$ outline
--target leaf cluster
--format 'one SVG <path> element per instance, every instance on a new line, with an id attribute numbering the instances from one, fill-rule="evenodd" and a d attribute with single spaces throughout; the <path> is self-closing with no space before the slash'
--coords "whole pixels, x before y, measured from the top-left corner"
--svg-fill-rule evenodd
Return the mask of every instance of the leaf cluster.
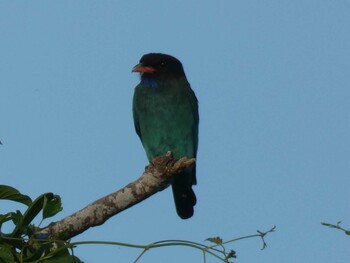
<path id="1" fill-rule="evenodd" d="M 210 243 L 210 245 L 184 240 L 166 240 L 160 241 L 146 245 L 139 245 L 116 242 L 98 241 L 89 241 L 73 242 L 53 239 L 47 234 L 42 234 L 40 227 L 41 223 L 46 219 L 54 216 L 62 210 L 61 197 L 52 193 L 45 193 L 41 195 L 33 201 L 29 196 L 22 194 L 16 189 L 12 187 L 4 185 L 0 185 L 0 200 L 7 200 L 23 204 L 27 207 L 24 212 L 18 210 L 4 214 L 0 214 L 0 263 L 81 263 L 80 259 L 74 256 L 72 249 L 78 245 L 89 244 L 96 244 L 122 246 L 141 249 L 143 250 L 134 262 L 137 262 L 145 253 L 151 249 L 172 246 L 190 247 L 199 250 L 203 253 L 203 262 L 206 262 L 206 256 L 210 255 L 223 262 L 229 263 L 236 258 L 236 252 L 233 250 L 226 250 L 226 244 L 244 239 L 260 237 L 263 242 L 263 250 L 266 246 L 264 238 L 268 233 L 274 232 L 274 227 L 265 232 L 257 230 L 257 234 L 250 235 L 237 238 L 226 241 L 219 237 L 210 237 L 205 240 Z M 2 228 L 12 223 L 13 227 L 12 231 L 5 233 Z M 35 226 L 33 222 L 37 217 L 41 217 L 39 225 Z"/>
<path id="2" fill-rule="evenodd" d="M 0 263 L 25 263 L 23 262 L 34 263 L 44 262 L 46 263 L 81 262 L 78 258 L 70 254 L 68 248 L 72 247 L 69 244 L 62 241 L 52 240 L 48 240 L 47 237 L 40 236 L 36 236 L 35 233 L 38 228 L 32 222 L 40 213 L 41 217 L 40 225 L 43 220 L 52 217 L 62 210 L 61 197 L 52 193 L 45 193 L 41 195 L 33 201 L 29 196 L 22 194 L 15 188 L 5 185 L 0 185 L 0 200 L 8 200 L 26 205 L 26 210 L 22 212 L 18 210 L 4 214 L 0 214 Z M 3 233 L 3 225 L 8 222 L 12 222 L 14 226 L 11 232 L 7 233 Z"/>

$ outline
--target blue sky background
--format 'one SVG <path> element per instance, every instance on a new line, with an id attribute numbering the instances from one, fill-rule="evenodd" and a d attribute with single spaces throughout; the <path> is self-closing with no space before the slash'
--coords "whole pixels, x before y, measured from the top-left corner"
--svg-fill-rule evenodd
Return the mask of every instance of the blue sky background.
<path id="1" fill-rule="evenodd" d="M 200 137 L 197 167 L 199 184 L 194 188 L 198 198 L 194 217 L 186 222 L 176 216 L 170 188 L 116 216 L 103 225 L 89 230 L 72 240 L 90 240 L 115 241 L 144 244 L 165 239 L 184 239 L 200 242 L 213 235 L 227 239 L 252 234 L 258 229 L 264 231 L 276 224 L 277 232 L 267 236 L 268 248 L 262 251 L 260 239 L 243 240 L 228 247 L 237 250 L 237 262 L 348 262 L 350 258 L 350 238 L 341 232 L 321 226 L 320 222 L 343 222 L 344 227 L 350 228 L 349 188 L 350 180 L 350 2 L 346 0 L 332 1 L 321 0 L 295 1 L 145 1 L 0 1 L 0 138 L 4 144 L 0 147 L 0 183 L 11 185 L 32 197 L 50 191 L 62 196 L 64 211 L 54 218 L 59 220 L 103 196 L 117 190 L 138 177 L 147 163 L 146 155 L 134 130 L 131 109 L 133 91 L 139 80 L 138 74 L 131 74 L 131 69 L 146 52 L 162 52 L 174 55 L 182 61 L 188 78 L 199 99 L 200 111 Z M 84 245 L 74 251 L 84 262 L 132 262 L 141 251 L 111 246 Z M 186 248 L 175 247 L 148 251 L 140 262 L 202 262 L 201 252 Z M 2 202 L 0 212 L 23 208 Z M 209 256 L 207 262 L 219 262 Z"/>

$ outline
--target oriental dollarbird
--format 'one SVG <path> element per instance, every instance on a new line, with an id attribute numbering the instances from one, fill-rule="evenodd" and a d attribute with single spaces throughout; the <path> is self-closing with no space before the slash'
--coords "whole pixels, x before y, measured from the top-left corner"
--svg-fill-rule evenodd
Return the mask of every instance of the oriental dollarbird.
<path id="1" fill-rule="evenodd" d="M 131 71 L 140 73 L 141 81 L 136 87 L 133 99 L 133 113 L 135 129 L 143 145 L 149 161 L 151 161 L 156 157 L 165 155 L 168 151 L 172 152 L 175 158 L 187 157 L 190 158 L 196 158 L 198 142 L 198 125 L 199 121 L 198 108 L 198 101 L 186 78 L 181 62 L 177 59 L 169 55 L 157 53 L 144 54 L 139 63 Z M 196 169 L 195 164 L 191 167 L 187 168 L 179 174 L 175 176 L 172 182 L 172 189 L 177 213 L 183 220 L 192 217 L 196 201 L 196 197 L 191 186 L 196 184 Z"/>

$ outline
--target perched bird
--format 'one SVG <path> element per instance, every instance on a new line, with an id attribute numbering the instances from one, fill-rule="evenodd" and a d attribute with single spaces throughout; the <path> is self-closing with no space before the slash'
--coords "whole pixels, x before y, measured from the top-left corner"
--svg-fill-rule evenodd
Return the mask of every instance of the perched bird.
<path id="1" fill-rule="evenodd" d="M 140 83 L 136 86 L 133 101 L 133 115 L 136 132 L 140 138 L 146 153 L 149 161 L 153 160 L 155 157 L 165 155 L 168 151 L 172 152 L 175 158 L 187 157 L 192 158 L 196 157 L 198 142 L 198 125 L 199 121 L 198 108 L 198 101 L 186 78 L 181 62 L 173 56 L 159 53 L 151 53 L 145 55 L 140 59 L 140 63 L 133 68 L 131 72 L 139 72 L 141 77 Z M 196 184 L 196 168 L 195 165 L 175 176 L 172 185 L 173 194 L 177 213 L 182 219 L 190 218 L 194 212 L 193 208 L 196 203 L 196 197 L 192 189 L 192 185 Z"/>

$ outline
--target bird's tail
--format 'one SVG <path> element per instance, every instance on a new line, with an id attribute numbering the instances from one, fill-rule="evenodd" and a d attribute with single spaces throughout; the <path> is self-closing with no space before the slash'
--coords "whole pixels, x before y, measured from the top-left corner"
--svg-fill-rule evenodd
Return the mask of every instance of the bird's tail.
<path id="1" fill-rule="evenodd" d="M 194 211 L 194 207 L 196 203 L 196 197 L 194 192 L 192 189 L 192 185 L 196 183 L 195 172 L 195 168 L 188 168 L 179 174 L 175 176 L 172 186 L 173 193 L 177 214 L 183 219 L 187 219 L 193 216 Z"/>

